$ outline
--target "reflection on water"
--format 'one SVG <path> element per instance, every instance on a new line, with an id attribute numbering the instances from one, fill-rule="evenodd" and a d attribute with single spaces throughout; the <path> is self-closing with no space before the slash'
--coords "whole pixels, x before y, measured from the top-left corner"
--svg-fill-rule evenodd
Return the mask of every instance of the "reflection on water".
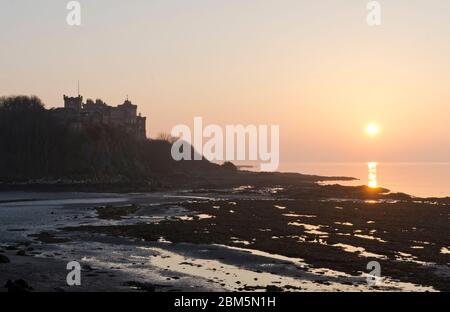
<path id="1" fill-rule="evenodd" d="M 443 197 L 450 196 L 450 163 L 393 163 L 377 162 L 376 173 L 377 186 L 389 189 L 395 192 L 403 192 L 421 197 Z M 350 176 L 360 179 L 355 181 L 340 181 L 339 184 L 354 186 L 368 184 L 368 163 L 281 163 L 279 169 L 281 172 L 297 172 L 307 174 L 315 174 L 327 176 Z"/>
<path id="2" fill-rule="evenodd" d="M 388 259 L 387 258 L 387 257 L 383 255 L 381 255 L 366 251 L 366 249 L 362 247 L 357 247 L 352 245 L 340 243 L 338 243 L 331 246 L 337 247 L 342 249 L 346 252 L 352 253 L 356 253 L 363 257 L 370 258 Z"/>
<path id="3" fill-rule="evenodd" d="M 378 164 L 375 162 L 369 162 L 368 165 L 368 186 L 371 188 L 376 188 L 378 187 L 377 178 L 377 168 Z"/>

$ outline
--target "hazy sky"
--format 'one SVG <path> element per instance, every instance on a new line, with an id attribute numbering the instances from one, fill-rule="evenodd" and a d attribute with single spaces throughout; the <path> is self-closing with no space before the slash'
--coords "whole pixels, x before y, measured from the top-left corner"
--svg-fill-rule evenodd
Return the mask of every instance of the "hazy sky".
<path id="1" fill-rule="evenodd" d="M 281 161 L 450 161 L 450 1 L 434 0 L 382 0 L 382 26 L 370 28 L 366 22 L 366 0 L 110 0 L 82 0 L 82 24 L 79 28 L 66 25 L 66 0 L 0 0 L 0 95 L 33 94 L 39 96 L 49 107 L 62 106 L 62 94 L 76 95 L 77 80 L 81 79 L 81 94 L 87 98 L 101 98 L 111 105 L 121 104 L 127 94 L 148 119 L 148 134 L 153 137 L 179 123 L 192 124 L 193 116 L 202 116 L 205 123 L 224 124 L 279 124 L 281 135 Z M 365 124 L 376 120 L 382 127 L 382 133 L 374 140 L 364 134 Z"/>

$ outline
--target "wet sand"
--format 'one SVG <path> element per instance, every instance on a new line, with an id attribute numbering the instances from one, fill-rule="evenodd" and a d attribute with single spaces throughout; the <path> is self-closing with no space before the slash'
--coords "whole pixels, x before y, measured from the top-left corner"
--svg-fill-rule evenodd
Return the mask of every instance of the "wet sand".
<path id="1" fill-rule="evenodd" d="M 30 285 L 37 291 L 78 291 L 65 285 L 65 264 L 70 260 L 77 260 L 95 272 L 82 272 L 87 281 L 80 287 L 84 291 L 134 291 L 198 291 L 203 290 L 254 291 L 450 291 L 450 255 L 447 251 L 450 245 L 450 207 L 446 200 L 439 201 L 422 200 L 375 193 L 368 194 L 362 189 L 309 186 L 309 191 L 303 186 L 289 187 L 277 186 L 273 187 L 243 187 L 231 189 L 187 191 L 155 194 L 100 194 L 80 203 L 84 196 L 81 192 L 73 199 L 62 199 L 45 203 L 47 213 L 55 220 L 54 227 L 11 230 L 14 225 L 0 226 L 1 233 L 30 242 L 38 252 L 30 253 L 25 257 L 14 256 L 14 252 L 4 250 L 11 259 L 11 264 L 0 264 L 0 283 L 4 284 L 8 279 L 28 279 Z M 376 287 L 366 284 L 367 263 L 373 259 L 381 264 L 382 278 Z M 27 205 L 36 206 L 34 202 L 12 201 L 0 204 L 0 209 L 12 204 L 19 208 Z M 53 275 L 48 273 L 51 267 L 58 268 Z"/>

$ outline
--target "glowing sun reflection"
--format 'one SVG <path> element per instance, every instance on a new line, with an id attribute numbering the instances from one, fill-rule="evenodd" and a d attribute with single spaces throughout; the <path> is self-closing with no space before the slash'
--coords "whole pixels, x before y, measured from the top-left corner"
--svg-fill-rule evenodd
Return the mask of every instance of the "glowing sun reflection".
<path id="1" fill-rule="evenodd" d="M 377 169 L 378 163 L 374 162 L 369 162 L 368 165 L 368 186 L 371 188 L 376 188 L 378 187 L 377 176 Z"/>

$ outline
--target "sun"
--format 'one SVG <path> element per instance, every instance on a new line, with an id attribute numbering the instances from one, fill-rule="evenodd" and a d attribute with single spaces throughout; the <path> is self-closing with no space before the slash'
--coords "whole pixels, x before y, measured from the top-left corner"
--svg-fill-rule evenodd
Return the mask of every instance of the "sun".
<path id="1" fill-rule="evenodd" d="M 380 132 L 380 127 L 377 123 L 371 122 L 373 123 L 368 124 L 366 128 L 366 132 L 369 136 L 373 137 L 377 136 Z"/>

